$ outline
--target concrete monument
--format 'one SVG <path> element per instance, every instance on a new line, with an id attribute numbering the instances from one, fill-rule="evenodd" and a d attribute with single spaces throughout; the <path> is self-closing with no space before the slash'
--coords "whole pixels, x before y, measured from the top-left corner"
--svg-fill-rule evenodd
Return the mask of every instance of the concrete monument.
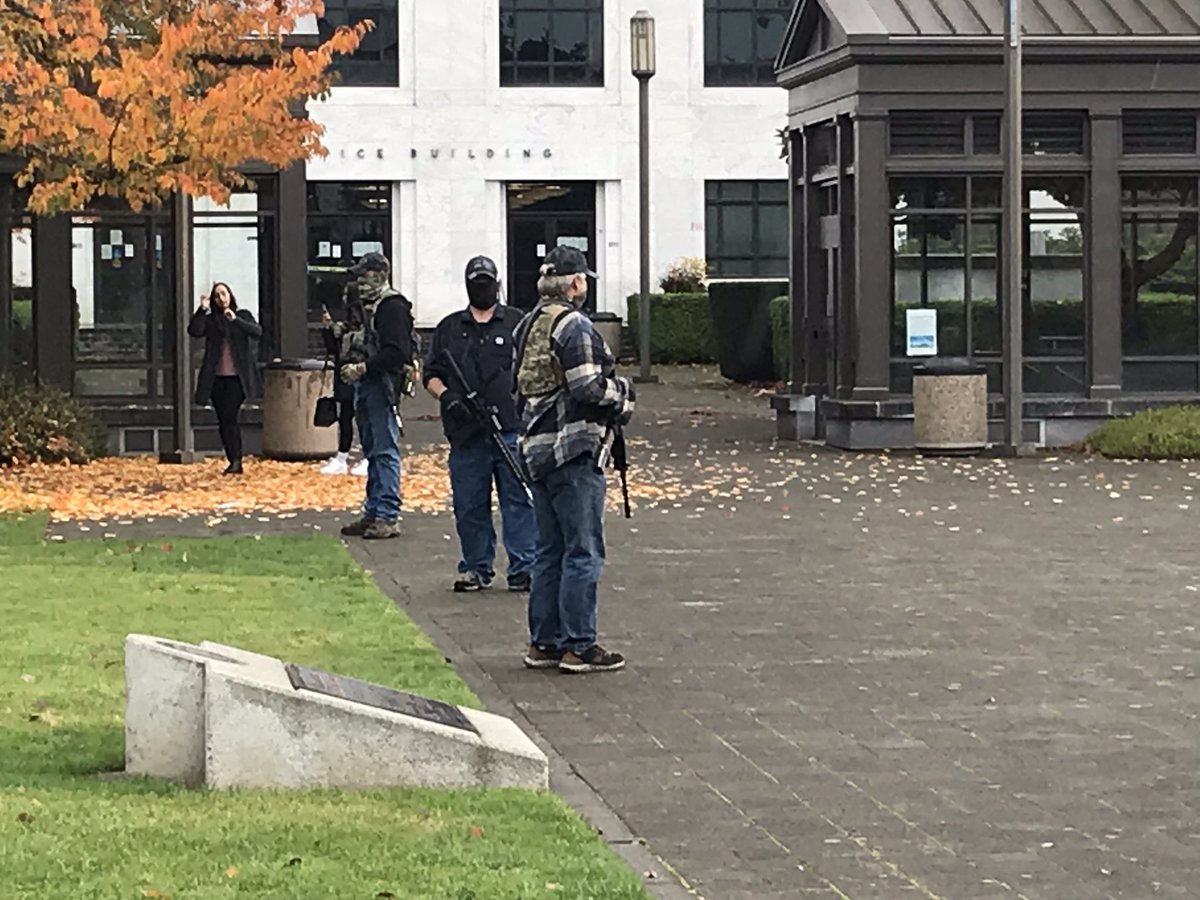
<path id="1" fill-rule="evenodd" d="M 143 635 L 129 635 L 126 641 L 126 770 L 130 774 L 213 788 L 323 788 L 362 789 L 394 786 L 547 788 L 549 763 L 540 749 L 510 720 L 473 709 L 462 708 L 210 642 L 194 645 Z"/>

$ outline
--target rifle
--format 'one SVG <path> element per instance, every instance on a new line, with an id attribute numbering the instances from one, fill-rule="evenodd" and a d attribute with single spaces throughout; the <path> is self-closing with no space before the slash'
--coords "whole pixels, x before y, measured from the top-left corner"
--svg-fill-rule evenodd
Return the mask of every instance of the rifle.
<path id="1" fill-rule="evenodd" d="M 628 462 L 626 442 L 623 430 L 619 425 L 614 427 L 614 439 L 611 454 L 614 467 L 618 472 L 620 476 L 623 501 L 624 516 L 627 520 L 632 518 L 628 484 Z"/>
<path id="2" fill-rule="evenodd" d="M 503 432 L 496 409 L 486 404 L 467 380 L 457 361 L 448 349 L 444 349 L 443 355 L 451 373 L 464 394 L 464 399 L 468 409 L 477 422 L 487 433 L 532 502 L 533 498 L 531 487 L 523 471 L 502 436 Z"/>

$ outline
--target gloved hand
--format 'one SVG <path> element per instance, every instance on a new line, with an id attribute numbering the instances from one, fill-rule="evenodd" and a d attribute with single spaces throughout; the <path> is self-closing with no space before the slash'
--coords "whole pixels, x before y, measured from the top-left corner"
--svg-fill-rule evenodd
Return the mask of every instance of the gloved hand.
<path id="1" fill-rule="evenodd" d="M 366 363 L 349 363 L 342 366 L 340 370 L 340 376 L 343 383 L 350 385 L 358 382 L 365 376 L 367 369 Z"/>
<path id="2" fill-rule="evenodd" d="M 470 410 L 461 394 L 452 390 L 445 390 L 440 397 L 441 413 L 446 424 L 453 426 L 464 426 L 472 422 L 473 418 Z"/>

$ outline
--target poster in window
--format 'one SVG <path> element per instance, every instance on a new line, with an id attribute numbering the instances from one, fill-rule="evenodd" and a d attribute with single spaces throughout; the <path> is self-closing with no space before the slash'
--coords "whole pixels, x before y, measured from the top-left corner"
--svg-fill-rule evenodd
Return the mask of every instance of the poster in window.
<path id="1" fill-rule="evenodd" d="M 374 241 L 353 241 L 351 253 L 353 258 L 359 259 L 369 253 L 374 252 L 384 254 L 384 247 L 382 242 Z"/>
<path id="2" fill-rule="evenodd" d="M 589 249 L 589 239 L 586 237 L 563 236 L 558 238 L 557 246 L 562 247 L 571 247 L 580 251 L 586 254 Z"/>
<path id="3" fill-rule="evenodd" d="M 937 338 L 937 311 L 933 309 L 909 309 L 907 313 L 907 357 L 932 357 L 938 354 Z"/>

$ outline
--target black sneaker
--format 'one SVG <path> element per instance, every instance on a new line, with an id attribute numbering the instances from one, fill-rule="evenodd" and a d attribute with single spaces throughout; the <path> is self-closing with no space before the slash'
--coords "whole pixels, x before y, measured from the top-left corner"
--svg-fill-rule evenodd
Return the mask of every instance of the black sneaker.
<path id="1" fill-rule="evenodd" d="M 625 659 L 621 654 L 607 651 L 597 644 L 578 654 L 570 652 L 565 652 L 559 665 L 560 671 L 573 674 L 593 673 L 615 671 L 625 667 Z"/>
<path id="2" fill-rule="evenodd" d="M 523 660 L 525 667 L 532 669 L 558 669 L 565 653 L 560 649 L 544 649 L 531 644 Z"/>
<path id="3" fill-rule="evenodd" d="M 373 520 L 364 517 L 356 521 L 343 526 L 340 530 L 341 535 L 348 537 L 362 537 L 370 526 L 374 524 Z"/>
<path id="4" fill-rule="evenodd" d="M 509 591 L 528 593 L 531 588 L 531 575 L 527 572 L 514 575 L 507 576 L 507 587 Z"/>
<path id="5" fill-rule="evenodd" d="M 477 592 L 490 590 L 492 585 L 491 579 L 486 578 L 477 572 L 472 571 L 460 574 L 454 583 L 453 590 L 457 593 Z"/>

